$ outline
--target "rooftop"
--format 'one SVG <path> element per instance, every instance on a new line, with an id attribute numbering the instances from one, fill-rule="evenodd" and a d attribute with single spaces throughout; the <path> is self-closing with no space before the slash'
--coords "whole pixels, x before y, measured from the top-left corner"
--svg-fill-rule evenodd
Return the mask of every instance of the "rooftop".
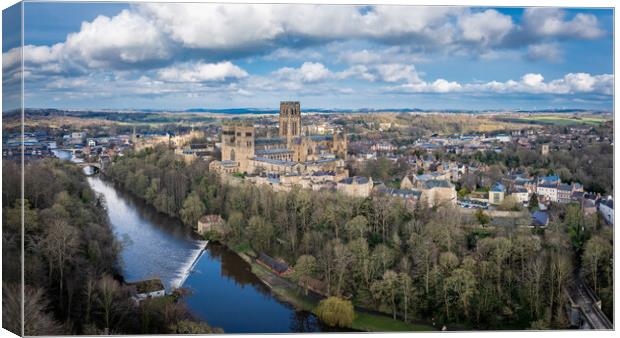
<path id="1" fill-rule="evenodd" d="M 506 190 L 505 186 L 502 184 L 498 182 L 494 184 L 490 190 L 492 192 L 505 192 Z"/>
<path id="2" fill-rule="evenodd" d="M 366 177 L 359 176 L 355 176 L 353 177 L 348 177 L 343 179 L 339 181 L 339 183 L 346 184 L 367 184 L 369 181 L 370 180 Z"/>

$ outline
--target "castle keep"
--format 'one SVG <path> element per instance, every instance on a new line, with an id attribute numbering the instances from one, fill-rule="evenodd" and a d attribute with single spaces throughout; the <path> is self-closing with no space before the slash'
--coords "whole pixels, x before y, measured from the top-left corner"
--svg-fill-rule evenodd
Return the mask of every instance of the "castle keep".
<path id="1" fill-rule="evenodd" d="M 222 161 L 213 161 L 210 168 L 216 171 L 229 173 L 238 172 L 251 174 L 256 173 L 297 173 L 301 174 L 322 171 L 334 171 L 344 166 L 347 150 L 347 143 L 346 136 L 341 132 L 325 135 L 309 135 L 305 133 L 302 125 L 300 103 L 288 101 L 280 103 L 279 124 L 278 137 L 263 137 L 257 138 L 253 124 L 247 121 L 233 121 L 225 122 L 222 127 Z"/>

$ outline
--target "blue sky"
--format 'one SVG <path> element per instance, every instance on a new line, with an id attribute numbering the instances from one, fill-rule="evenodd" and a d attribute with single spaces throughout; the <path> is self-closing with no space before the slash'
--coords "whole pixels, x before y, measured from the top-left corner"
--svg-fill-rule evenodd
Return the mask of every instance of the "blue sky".
<path id="1" fill-rule="evenodd" d="M 84 108 L 144 108 L 167 109 L 251 107 L 274 108 L 280 100 L 300 100 L 304 107 L 331 108 L 514 109 L 579 108 L 612 110 L 613 90 L 613 11 L 603 9 L 428 7 L 398 6 L 257 5 L 213 4 L 26 3 L 24 21 L 25 103 L 27 107 Z M 20 64 L 16 46 L 5 43 L 3 69 L 7 75 Z M 4 76 L 5 86 L 9 85 L 10 77 Z M 5 40 L 11 32 L 3 29 Z"/>

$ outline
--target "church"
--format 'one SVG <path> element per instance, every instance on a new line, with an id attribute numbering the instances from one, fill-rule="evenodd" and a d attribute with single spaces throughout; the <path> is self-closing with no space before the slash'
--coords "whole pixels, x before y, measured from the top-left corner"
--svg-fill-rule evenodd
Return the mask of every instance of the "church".
<path id="1" fill-rule="evenodd" d="M 300 103 L 296 101 L 286 101 L 280 103 L 278 130 L 278 137 L 256 137 L 256 131 L 251 121 L 227 121 L 222 124 L 221 161 L 213 161 L 210 165 L 210 170 L 218 172 L 256 174 L 264 173 L 287 174 L 307 174 L 324 171 L 335 171 L 343 169 L 347 154 L 347 140 L 345 134 L 341 131 L 325 135 L 310 135 L 302 124 Z"/>

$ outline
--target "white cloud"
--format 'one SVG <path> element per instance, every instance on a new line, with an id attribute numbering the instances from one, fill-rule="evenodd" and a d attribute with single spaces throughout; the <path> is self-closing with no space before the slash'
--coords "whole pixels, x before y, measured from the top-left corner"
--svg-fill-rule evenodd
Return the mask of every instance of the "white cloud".
<path id="1" fill-rule="evenodd" d="M 380 63 L 376 64 L 366 65 L 357 64 L 335 74 L 335 77 L 339 79 L 356 78 L 372 82 L 377 81 L 381 81 L 391 83 L 401 82 L 416 83 L 421 82 L 418 72 L 416 70 L 414 65 L 397 63 Z"/>
<path id="2" fill-rule="evenodd" d="M 524 28 L 535 35 L 543 37 L 564 37 L 584 39 L 592 39 L 597 38 L 603 35 L 604 31 L 599 28 L 597 18 L 591 14 L 578 13 L 570 20 L 565 20 L 566 12 L 558 8 L 539 8 L 533 7 L 531 8 L 526 8 L 523 15 Z"/>
<path id="3" fill-rule="evenodd" d="M 411 53 L 422 51 L 427 55 L 438 48 L 451 52 L 487 54 L 514 36 L 516 30 L 538 38 L 526 41 L 531 44 L 528 56 L 533 58 L 541 55 L 543 47 L 550 51 L 550 45 L 541 44 L 542 40 L 556 37 L 590 39 L 604 35 L 596 17 L 591 14 L 579 13 L 567 20 L 565 11 L 559 9 L 529 8 L 523 13 L 522 27 L 516 27 L 509 16 L 492 9 L 480 11 L 459 7 L 374 6 L 368 7 L 350 6 L 263 4 L 158 3 L 139 3 L 113 17 L 99 16 L 90 22 L 83 22 L 79 31 L 69 34 L 65 41 L 52 46 L 28 46 L 25 57 L 30 66 L 46 72 L 83 73 L 94 70 L 141 68 L 156 68 L 178 60 L 179 56 L 186 58 L 209 50 L 210 61 L 229 60 L 235 55 L 273 52 L 266 56 L 274 59 L 289 58 L 317 61 L 322 56 L 305 47 L 327 41 L 346 41 L 368 40 L 381 42 L 388 47 L 381 51 L 365 50 L 338 55 L 338 59 L 352 65 L 362 64 L 393 63 L 407 64 L 420 61 Z M 6 67 L 17 57 L 9 51 L 4 55 L 8 60 L 2 67 Z M 188 48 L 201 50 L 186 53 Z M 557 55 L 547 53 L 551 59 Z"/>
<path id="4" fill-rule="evenodd" d="M 348 64 L 357 65 L 364 65 L 384 63 L 416 63 L 429 62 L 426 58 L 417 53 L 413 53 L 405 48 L 398 46 L 394 46 L 386 48 L 372 49 L 366 49 L 358 50 L 344 43 L 333 43 L 332 45 L 331 52 L 338 55 L 336 61 Z"/>
<path id="5" fill-rule="evenodd" d="M 527 53 L 527 57 L 532 60 L 545 60 L 551 62 L 558 62 L 562 60 L 562 51 L 557 43 L 542 43 L 538 44 L 535 44 L 528 46 Z"/>
<path id="6" fill-rule="evenodd" d="M 305 62 L 298 68 L 284 67 L 279 69 L 272 74 L 287 81 L 306 82 L 315 82 L 323 80 L 330 78 L 332 74 L 327 67 L 326 67 L 321 63 Z"/>
<path id="7" fill-rule="evenodd" d="M 460 17 L 458 23 L 463 35 L 464 40 L 481 44 L 483 46 L 493 45 L 499 43 L 512 30 L 514 25 L 510 16 L 502 14 L 494 10 L 490 9 L 483 12 L 474 13 Z"/>
<path id="8" fill-rule="evenodd" d="M 492 81 L 484 83 L 468 83 L 462 84 L 441 79 L 430 82 L 423 81 L 415 83 L 406 83 L 399 86 L 392 87 L 388 87 L 387 90 L 393 92 L 434 93 L 463 92 L 468 93 L 511 93 L 534 94 L 548 94 L 559 95 L 593 93 L 595 94 L 612 95 L 613 91 L 613 74 L 592 75 L 587 73 L 570 73 L 561 78 L 546 82 L 541 74 L 535 73 L 529 73 L 522 76 L 518 81 L 512 80 L 508 80 L 504 82 Z"/>
<path id="9" fill-rule="evenodd" d="M 128 10 L 124 10 L 117 15 L 111 18 L 104 16 L 99 16 L 91 22 L 83 22 L 79 32 L 69 34 L 64 45 L 63 54 L 75 61 L 81 60 L 91 67 L 107 67 L 117 64 L 132 64 L 147 61 L 170 59 L 172 52 L 165 36 L 159 30 L 155 24 L 134 12 Z"/>
<path id="10" fill-rule="evenodd" d="M 249 74 L 244 70 L 228 61 L 224 62 L 212 63 L 196 62 L 198 63 L 185 63 L 164 68 L 158 71 L 158 78 L 161 80 L 171 82 L 198 82 L 221 81 L 232 79 L 237 79 L 246 77 Z"/>
<path id="11" fill-rule="evenodd" d="M 381 79 L 386 82 L 393 82 L 406 81 L 410 83 L 415 82 L 419 82 L 421 81 L 413 65 L 393 64 L 382 64 L 375 67 Z"/>

